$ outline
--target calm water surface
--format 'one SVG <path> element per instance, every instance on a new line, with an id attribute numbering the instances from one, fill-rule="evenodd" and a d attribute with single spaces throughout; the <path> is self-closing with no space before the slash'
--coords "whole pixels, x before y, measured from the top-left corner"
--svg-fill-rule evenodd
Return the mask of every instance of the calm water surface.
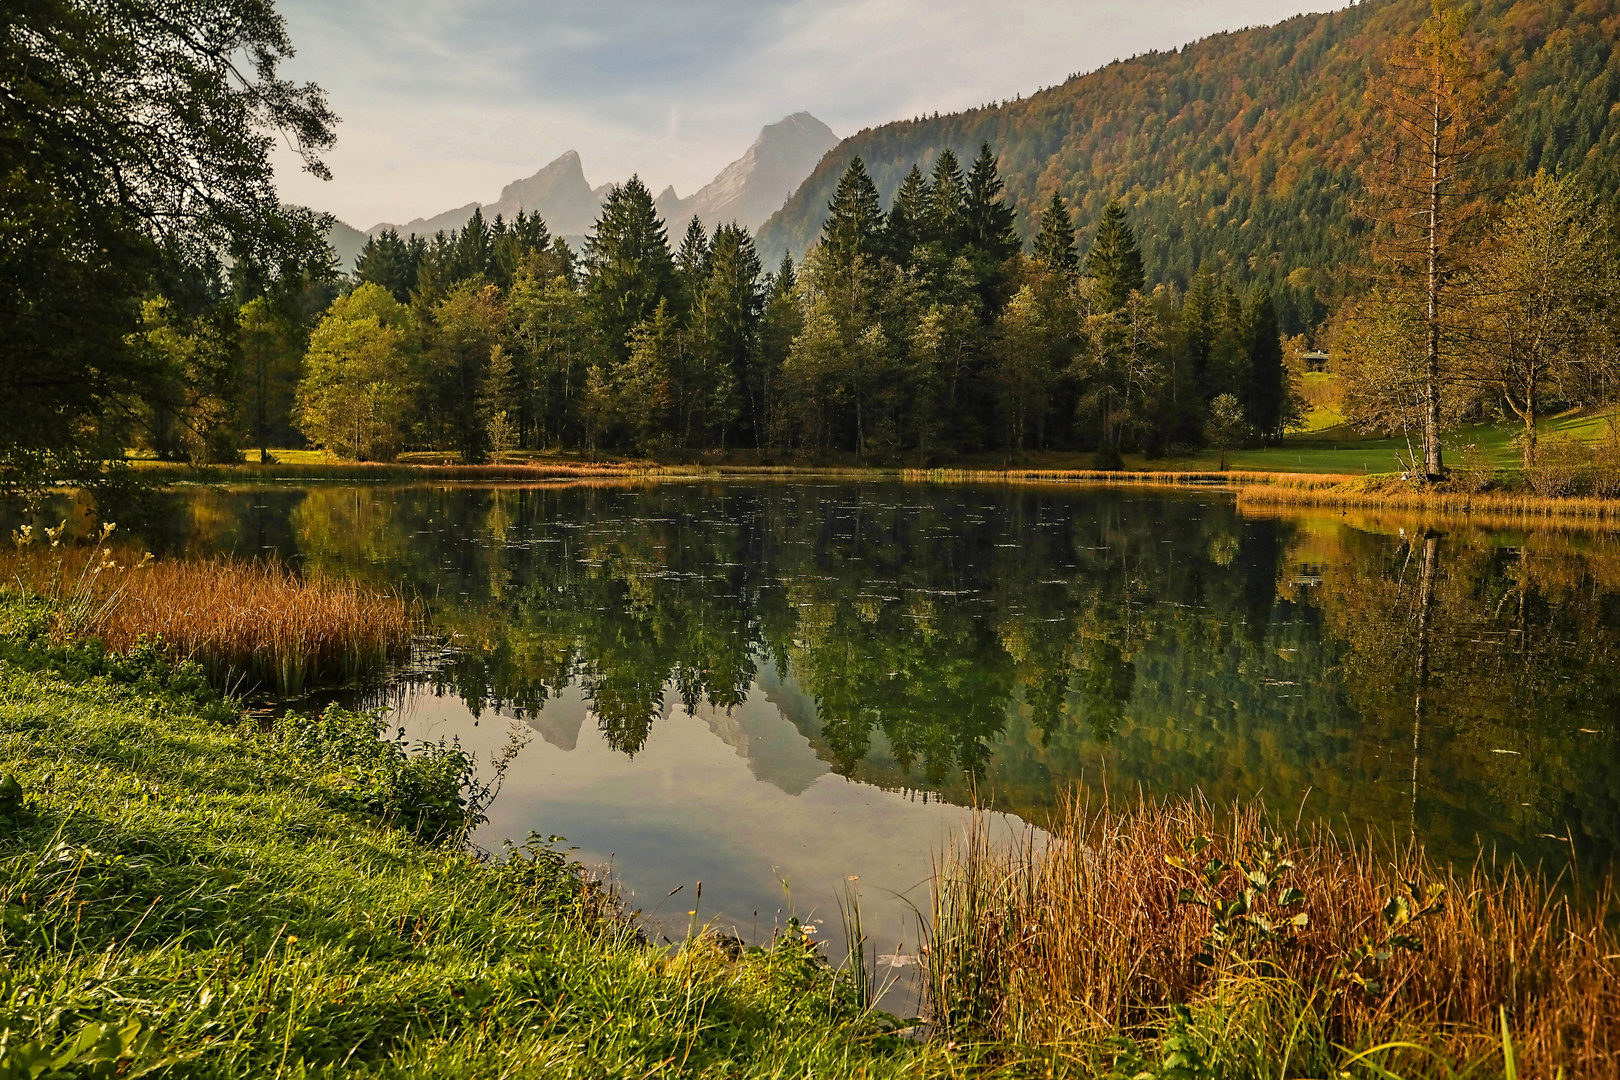
<path id="1" fill-rule="evenodd" d="M 263 554 L 403 588 L 427 599 L 453 649 L 378 688 L 411 738 L 456 738 L 488 759 L 517 730 L 526 740 L 479 842 L 560 833 L 587 861 L 609 862 L 641 908 L 682 929 L 702 881 L 701 915 L 760 938 L 789 911 L 837 923 L 832 896 L 855 876 L 881 953 L 911 949 L 909 901 L 925 907 L 930 864 L 976 797 L 1008 832 L 1039 822 L 1076 783 L 1114 796 L 1202 791 L 1216 801 L 1261 796 L 1278 809 L 1422 841 L 1459 860 L 1485 849 L 1590 872 L 1609 868 L 1620 840 L 1620 540 L 1604 534 L 1427 529 L 1342 515 L 1244 516 L 1223 493 L 1168 495 L 1102 489 L 734 483 L 562 488 L 352 487 L 194 491 L 176 496 L 159 548 Z"/>

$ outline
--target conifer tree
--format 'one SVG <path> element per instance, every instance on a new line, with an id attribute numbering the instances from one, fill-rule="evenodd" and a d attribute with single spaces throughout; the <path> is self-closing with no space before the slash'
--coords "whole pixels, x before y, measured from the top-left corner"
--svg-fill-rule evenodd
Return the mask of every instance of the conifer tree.
<path id="1" fill-rule="evenodd" d="M 453 281 L 458 282 L 490 274 L 493 238 L 489 227 L 482 215 L 481 209 L 475 208 L 471 217 L 462 230 L 451 235 L 451 276 Z"/>
<path id="2" fill-rule="evenodd" d="M 679 251 L 676 256 L 675 262 L 690 302 L 695 306 L 702 294 L 709 270 L 711 247 L 702 221 L 695 215 L 689 222 Z"/>
<path id="3" fill-rule="evenodd" d="M 1045 265 L 1050 271 L 1067 275 L 1074 275 L 1079 270 L 1079 259 L 1075 244 L 1075 232 L 1072 220 L 1060 192 L 1054 190 L 1052 197 L 1042 216 L 1040 230 L 1034 244 L 1034 258 Z"/>
<path id="4" fill-rule="evenodd" d="M 1284 364 L 1278 320 L 1270 291 L 1259 285 L 1245 298 L 1242 315 L 1242 337 L 1247 348 L 1249 371 L 1242 402 L 1248 423 L 1262 439 L 1273 439 L 1281 435 L 1287 391 L 1287 374 Z"/>
<path id="5" fill-rule="evenodd" d="M 908 265 L 916 246 L 925 240 L 929 213 L 930 189 L 919 168 L 914 164 L 902 182 L 892 202 L 885 224 L 885 251 L 899 265 Z"/>
<path id="6" fill-rule="evenodd" d="M 994 261 L 1006 260 L 1019 251 L 1021 243 L 1014 227 L 1015 211 L 1005 200 L 1004 183 L 999 176 L 996 159 L 988 143 L 984 143 L 967 177 L 963 209 L 964 238 L 966 243 L 975 247 Z"/>
<path id="7" fill-rule="evenodd" d="M 881 253 L 881 232 L 883 221 L 878 192 L 858 155 L 852 159 L 840 181 L 833 199 L 828 205 L 829 217 L 824 227 L 822 243 L 833 264 L 840 267 L 851 267 L 857 258 L 874 259 Z"/>
<path id="8" fill-rule="evenodd" d="M 1097 232 L 1085 264 L 1085 273 L 1096 280 L 1099 298 L 1105 309 L 1114 310 L 1124 307 L 1131 292 L 1142 290 L 1145 280 L 1142 258 L 1132 230 L 1126 219 L 1123 204 L 1115 198 L 1106 205 L 1098 225 Z"/>
<path id="9" fill-rule="evenodd" d="M 764 301 L 759 285 L 761 267 L 750 233 L 733 223 L 718 228 L 713 242 L 711 268 L 701 300 L 704 340 L 707 347 L 705 361 L 710 368 L 706 389 L 706 410 L 712 427 L 718 431 L 724 446 L 724 432 L 741 411 L 756 446 L 763 445 L 764 398 L 768 390 L 764 372 L 759 369 L 759 333 Z M 745 401 L 738 402 L 739 390 Z"/>
<path id="10" fill-rule="evenodd" d="M 391 228 L 368 240 L 356 262 L 355 276 L 359 282 L 376 284 L 388 290 L 399 302 L 406 302 L 416 282 L 416 266 L 418 252 L 413 251 L 399 236 L 396 230 Z"/>
<path id="11" fill-rule="evenodd" d="M 665 225 L 658 217 L 653 196 L 637 175 L 610 190 L 594 230 L 587 236 L 585 252 L 587 304 L 605 358 L 612 366 L 627 357 L 629 330 L 654 313 L 660 301 L 668 299 L 677 287 L 676 269 L 670 253 Z"/>
<path id="12" fill-rule="evenodd" d="M 954 257 L 964 242 L 964 214 L 965 190 L 959 160 L 948 147 L 941 151 L 935 163 L 929 188 L 929 212 L 926 235 L 927 241 L 939 245 L 947 257 Z"/>

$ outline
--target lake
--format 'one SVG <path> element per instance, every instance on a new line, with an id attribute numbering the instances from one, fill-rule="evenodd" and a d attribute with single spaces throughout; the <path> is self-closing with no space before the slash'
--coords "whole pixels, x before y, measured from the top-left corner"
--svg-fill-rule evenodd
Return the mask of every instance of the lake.
<path id="1" fill-rule="evenodd" d="M 1620 541 L 1610 534 L 1542 529 L 1512 534 L 1321 511 L 1245 516 L 1226 492 L 1162 492 L 1098 487 L 723 482 L 533 487 L 331 486 L 180 490 L 149 539 L 157 551 L 277 556 L 297 565 L 399 587 L 424 600 L 447 644 L 359 696 L 389 703 L 410 739 L 458 739 L 488 762 L 516 732 L 524 741 L 477 843 L 556 833 L 586 862 L 610 866 L 634 903 L 674 937 L 696 916 L 760 941 L 792 911 L 835 930 L 839 890 L 856 884 L 878 953 L 907 955 L 934 859 L 980 804 L 1003 835 L 1037 825 L 1079 784 L 1093 802 L 1201 791 L 1215 802 L 1262 797 L 1277 813 L 1424 843 L 1455 860 L 1495 853 L 1589 874 L 1610 868 L 1620 839 Z"/>

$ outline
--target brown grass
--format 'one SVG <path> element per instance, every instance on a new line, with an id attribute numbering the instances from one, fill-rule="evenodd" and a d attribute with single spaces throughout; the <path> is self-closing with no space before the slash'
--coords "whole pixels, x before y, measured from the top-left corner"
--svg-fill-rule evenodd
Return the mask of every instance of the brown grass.
<path id="1" fill-rule="evenodd" d="M 1228 1020 L 1272 1067 L 1292 1053 L 1295 1075 L 1314 1075 L 1309 1066 L 1342 1068 L 1347 1050 L 1406 1039 L 1427 1049 L 1393 1052 L 1405 1075 L 1427 1075 L 1436 1055 L 1456 1065 L 1501 1069 L 1501 1010 L 1505 1008 L 1520 1071 L 1524 1076 L 1620 1076 L 1620 941 L 1603 920 L 1615 900 L 1610 892 L 1572 897 L 1521 868 L 1478 865 L 1461 873 L 1436 865 L 1415 845 L 1344 844 L 1321 829 L 1303 834 L 1275 825 L 1258 806 L 1221 813 L 1196 798 L 1088 813 L 1072 800 L 1048 839 L 997 847 L 979 830 L 951 849 L 936 879 L 926 997 L 933 1021 L 951 1031 L 1090 1053 L 1110 1034 L 1163 1032 L 1170 1005 L 1185 1004 Z M 1200 835 L 1214 838 L 1210 854 L 1231 861 L 1255 842 L 1280 836 L 1294 866 L 1280 881 L 1303 891 L 1307 927 L 1272 943 L 1231 946 L 1206 967 L 1194 961 L 1213 924 L 1207 908 L 1178 901 L 1178 891 L 1199 885 L 1196 876 L 1165 861 Z M 1444 887 L 1442 907 L 1413 925 L 1423 951 L 1396 950 L 1388 965 L 1350 965 L 1358 944 L 1388 940 L 1383 908 L 1410 884 Z M 1384 984 L 1376 995 L 1359 991 L 1343 975 L 1356 969 Z M 1237 871 L 1229 871 L 1212 895 L 1229 898 L 1238 894 Z"/>
<path id="2" fill-rule="evenodd" d="M 1296 490 L 1311 490 L 1335 486 L 1352 478 L 1349 474 L 1324 474 L 1235 470 L 1221 471 L 1116 471 L 1060 469 L 948 469 L 901 469 L 901 478 L 913 482 L 956 483 L 1042 481 L 1065 481 L 1127 485 L 1205 486 L 1234 485 L 1260 485 Z"/>
<path id="3" fill-rule="evenodd" d="M 350 682 L 407 654 L 414 624 L 409 603 L 401 596 L 341 580 L 300 575 L 275 564 L 224 559 L 194 560 L 164 559 L 142 565 L 140 556 L 126 548 L 80 547 L 14 549 L 0 556 L 0 580 L 56 602 L 59 637 L 95 636 L 113 650 L 125 650 L 147 637 L 176 659 L 197 662 L 214 684 L 234 690 L 266 689 L 282 695 L 295 695 L 314 685 Z"/>
<path id="4" fill-rule="evenodd" d="M 1503 522 L 1558 519 L 1576 519 L 1592 522 L 1620 521 L 1620 499 L 1569 496 L 1549 497 L 1508 492 L 1469 493 L 1465 491 L 1421 490 L 1395 478 L 1333 479 L 1332 484 L 1291 487 L 1275 485 L 1241 487 L 1236 495 L 1239 508 L 1306 506 L 1416 511 L 1433 514 L 1480 516 Z"/>

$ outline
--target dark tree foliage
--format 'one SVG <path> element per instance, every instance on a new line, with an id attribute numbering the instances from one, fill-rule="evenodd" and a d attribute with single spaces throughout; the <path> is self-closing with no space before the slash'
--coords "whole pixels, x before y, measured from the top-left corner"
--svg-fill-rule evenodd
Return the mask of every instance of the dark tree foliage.
<path id="1" fill-rule="evenodd" d="M 1116 199 L 1105 207 L 1085 263 L 1085 275 L 1096 280 L 1098 293 L 1104 307 L 1111 310 L 1123 307 L 1131 292 L 1142 290 L 1145 280 L 1142 259 L 1133 231 L 1126 219 L 1123 205 Z"/>
<path id="2" fill-rule="evenodd" d="M 762 268 L 748 231 L 732 223 L 717 228 L 710 256 L 710 267 L 701 300 L 708 359 L 718 367 L 714 383 L 722 395 L 738 387 L 744 400 L 738 404 L 749 429 L 746 437 L 756 446 L 764 445 L 765 398 L 770 389 L 769 373 L 761 363 L 759 334 L 764 302 L 760 279 Z M 735 409 L 722 399 L 717 411 L 724 415 L 720 428 L 728 426 Z M 724 430 L 719 433 L 724 445 Z"/>
<path id="3" fill-rule="evenodd" d="M 946 256 L 955 256 L 966 240 L 965 206 L 966 192 L 958 158 L 948 146 L 940 151 L 935 163 L 929 187 L 929 212 L 925 234 L 927 241 L 938 246 Z"/>
<path id="4" fill-rule="evenodd" d="M 917 245 L 926 241 L 930 208 L 930 189 L 919 168 L 914 164 L 893 199 L 884 227 L 884 253 L 897 263 L 907 263 Z"/>
<path id="5" fill-rule="evenodd" d="M 1269 290 L 1257 285 L 1245 298 L 1242 315 L 1242 334 L 1248 358 L 1248 378 L 1240 399 L 1248 422 L 1262 438 L 1273 439 L 1281 437 L 1287 391 L 1287 379 L 1276 312 Z"/>
<path id="6" fill-rule="evenodd" d="M 874 259 L 881 255 L 884 220 L 877 191 L 859 158 L 855 158 L 847 168 L 828 209 L 828 217 L 823 230 L 823 243 L 833 261 L 840 265 L 852 265 L 857 258 Z"/>
<path id="7" fill-rule="evenodd" d="M 1004 183 L 999 175 L 995 156 L 987 142 L 983 146 L 968 174 L 963 205 L 963 225 L 965 242 L 993 260 L 1004 260 L 1017 253 L 1022 245 L 1013 223 L 1017 214 L 1004 198 Z"/>
<path id="8" fill-rule="evenodd" d="M 635 175 L 628 182 L 611 188 L 593 232 L 587 237 L 584 255 L 588 307 L 605 355 L 612 365 L 621 362 L 628 354 L 629 331 L 653 313 L 660 301 L 669 299 L 677 287 L 676 268 L 669 249 L 666 227 L 658 216 L 652 194 Z"/>
<path id="9" fill-rule="evenodd" d="M 330 271 L 324 219 L 279 205 L 267 154 L 275 136 L 283 135 L 317 176 L 328 174 L 316 155 L 332 145 L 335 120 L 320 89 L 282 79 L 279 65 L 294 52 L 281 19 L 267 0 L 92 2 L 84 0 L 17 0 L 6 5 L 0 39 L 0 491 L 35 491 L 50 476 L 99 474 L 101 457 L 121 451 L 130 401 L 153 391 L 160 373 L 125 341 L 137 327 L 140 297 L 163 279 L 218 279 L 227 260 L 237 265 L 243 284 Z"/>
<path id="10" fill-rule="evenodd" d="M 1054 191 L 1041 220 L 1041 226 L 1033 246 L 1033 257 L 1050 270 L 1067 275 L 1078 273 L 1079 257 L 1076 249 L 1074 224 L 1060 192 Z"/>
<path id="11" fill-rule="evenodd" d="M 356 262 L 355 277 L 358 282 L 376 284 L 388 290 L 402 303 L 408 301 L 416 285 L 418 263 L 421 256 L 422 241 L 413 236 L 411 245 L 400 238 L 396 230 L 391 228 L 368 240 Z"/>
<path id="12" fill-rule="evenodd" d="M 688 298 L 694 305 L 701 298 L 709 272 L 711 250 L 708 236 L 701 220 L 695 216 L 689 222 L 679 251 L 676 256 L 676 266 Z"/>

